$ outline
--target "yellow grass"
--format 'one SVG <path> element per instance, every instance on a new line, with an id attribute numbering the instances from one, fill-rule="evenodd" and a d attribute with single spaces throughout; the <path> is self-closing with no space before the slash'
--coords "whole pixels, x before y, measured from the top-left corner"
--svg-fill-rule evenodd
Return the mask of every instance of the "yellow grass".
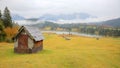
<path id="1" fill-rule="evenodd" d="M 13 51 L 13 43 L 0 43 L 0 68 L 120 68 L 120 38 L 101 38 L 98 40 L 97 40 L 94 38 L 81 37 L 73 36 L 69 38 L 72 40 L 66 40 L 62 37 L 58 35 L 54 34 L 44 34 L 45 38 L 44 43 L 44 50 L 35 54 L 15 54 Z"/>

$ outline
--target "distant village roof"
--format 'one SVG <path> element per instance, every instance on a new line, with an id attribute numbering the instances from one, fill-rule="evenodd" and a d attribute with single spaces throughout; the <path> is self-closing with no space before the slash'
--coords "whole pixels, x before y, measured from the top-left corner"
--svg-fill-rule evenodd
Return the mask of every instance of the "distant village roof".
<path id="1" fill-rule="evenodd" d="M 33 39 L 36 41 L 39 41 L 44 39 L 43 35 L 42 34 L 38 28 L 37 27 L 27 26 L 23 26 L 20 28 L 18 34 L 13 38 L 16 38 L 19 34 L 19 32 L 20 34 L 23 29 L 24 29 L 27 34 Z"/>

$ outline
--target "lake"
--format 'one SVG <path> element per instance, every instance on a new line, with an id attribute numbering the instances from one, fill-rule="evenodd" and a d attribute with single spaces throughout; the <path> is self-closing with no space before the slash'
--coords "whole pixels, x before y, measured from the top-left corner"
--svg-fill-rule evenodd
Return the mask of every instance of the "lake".
<path id="1" fill-rule="evenodd" d="M 74 32 L 61 31 L 40 31 L 43 33 L 50 33 L 63 34 L 70 34 L 68 33 L 75 35 L 88 37 L 93 37 L 98 38 L 99 36 L 99 38 L 103 36 L 94 35 L 82 33 Z"/>

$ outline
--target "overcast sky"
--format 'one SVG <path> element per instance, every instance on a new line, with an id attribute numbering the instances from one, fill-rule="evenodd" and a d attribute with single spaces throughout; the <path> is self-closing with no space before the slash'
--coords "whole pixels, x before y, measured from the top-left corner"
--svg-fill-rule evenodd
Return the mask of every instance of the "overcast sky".
<path id="1" fill-rule="evenodd" d="M 0 10 L 4 11 L 2 10 L 7 6 L 11 12 L 12 13 L 21 15 L 27 18 L 34 17 L 38 17 L 44 14 L 63 14 L 78 13 L 82 12 L 90 14 L 94 16 L 101 17 L 120 17 L 120 0 L 0 0 Z"/>

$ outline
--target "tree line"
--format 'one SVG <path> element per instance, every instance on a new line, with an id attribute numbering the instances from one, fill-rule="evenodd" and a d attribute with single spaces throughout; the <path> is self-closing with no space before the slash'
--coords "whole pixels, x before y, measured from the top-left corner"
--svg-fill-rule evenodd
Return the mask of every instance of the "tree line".
<path id="1" fill-rule="evenodd" d="M 1 10 L 0 11 L 0 42 L 3 41 L 12 42 L 12 39 L 11 39 L 17 32 L 17 28 L 18 27 L 14 26 L 14 24 L 11 17 L 10 12 L 8 8 L 9 7 L 5 7 L 4 12 L 3 10 L 3 14 Z"/>
<path id="2" fill-rule="evenodd" d="M 90 24 L 80 23 L 66 24 L 59 24 L 47 21 L 44 22 L 46 23 L 40 23 L 32 25 L 33 26 L 39 27 L 40 29 L 45 30 L 54 30 L 61 31 L 65 31 L 72 32 L 70 31 L 75 32 L 90 34 L 98 35 L 105 36 L 111 36 L 116 37 L 120 36 L 120 28 L 118 27 L 114 27 L 102 25 Z"/>

